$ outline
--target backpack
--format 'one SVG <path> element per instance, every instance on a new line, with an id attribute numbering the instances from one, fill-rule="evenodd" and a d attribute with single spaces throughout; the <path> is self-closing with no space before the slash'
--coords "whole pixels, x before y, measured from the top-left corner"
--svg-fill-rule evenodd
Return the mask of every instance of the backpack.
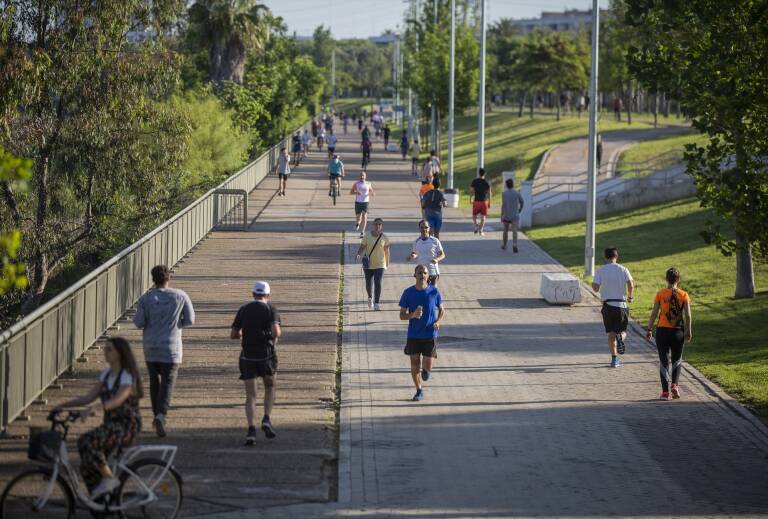
<path id="1" fill-rule="evenodd" d="M 677 300 L 677 289 L 671 289 L 671 294 L 669 306 L 666 316 L 668 322 L 677 328 L 683 328 L 683 305 Z"/>

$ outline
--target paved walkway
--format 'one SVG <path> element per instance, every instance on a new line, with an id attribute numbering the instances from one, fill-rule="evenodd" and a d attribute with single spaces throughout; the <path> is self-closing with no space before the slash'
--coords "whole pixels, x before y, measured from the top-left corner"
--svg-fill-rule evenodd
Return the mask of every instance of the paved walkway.
<path id="1" fill-rule="evenodd" d="M 418 404 L 409 400 L 413 393 L 406 357 L 402 354 L 406 324 L 398 319 L 397 301 L 402 290 L 412 283 L 412 264 L 403 261 L 415 236 L 418 215 L 413 196 L 416 185 L 409 176 L 407 164 L 393 159 L 386 170 L 371 173 L 380 197 L 374 202 L 371 214 L 385 218 L 385 230 L 393 240 L 393 264 L 385 276 L 384 304 L 381 312 L 367 310 L 360 267 L 352 261 L 358 242 L 347 232 L 344 303 L 342 429 L 340 449 L 339 504 L 293 506 L 217 515 L 210 519 L 313 517 L 427 517 L 431 518 L 500 517 L 768 517 L 768 434 L 765 427 L 743 418 L 689 370 L 682 379 L 683 400 L 658 402 L 658 366 L 655 354 L 638 335 L 631 336 L 623 367 L 611 370 L 597 303 L 587 295 L 584 303 L 571 307 L 548 306 L 538 296 L 540 273 L 564 269 L 524 237 L 517 255 L 499 250 L 499 233 L 490 233 L 484 238 L 473 235 L 468 219 L 450 210 L 442 237 L 447 254 L 440 283 L 447 311 L 434 378 L 426 384 L 426 399 Z"/>

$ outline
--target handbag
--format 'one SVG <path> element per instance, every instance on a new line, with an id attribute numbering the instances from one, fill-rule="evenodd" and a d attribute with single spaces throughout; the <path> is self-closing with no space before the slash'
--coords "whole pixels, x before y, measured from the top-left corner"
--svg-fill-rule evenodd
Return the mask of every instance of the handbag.
<path id="1" fill-rule="evenodd" d="M 379 241 L 383 235 L 383 233 L 379 235 L 379 236 L 370 251 L 365 254 L 362 258 L 361 260 L 362 268 L 366 270 L 370 268 L 370 260 L 369 256 L 375 249 Z"/>

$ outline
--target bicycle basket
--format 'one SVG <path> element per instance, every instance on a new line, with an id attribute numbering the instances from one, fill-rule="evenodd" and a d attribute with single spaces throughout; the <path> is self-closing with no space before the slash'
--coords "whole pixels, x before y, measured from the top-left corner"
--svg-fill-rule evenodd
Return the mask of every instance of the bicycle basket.
<path id="1" fill-rule="evenodd" d="M 31 460 L 45 462 L 53 462 L 57 460 L 59 455 L 62 441 L 62 437 L 58 431 L 45 430 L 33 434 L 30 438 L 28 450 L 28 458 Z"/>

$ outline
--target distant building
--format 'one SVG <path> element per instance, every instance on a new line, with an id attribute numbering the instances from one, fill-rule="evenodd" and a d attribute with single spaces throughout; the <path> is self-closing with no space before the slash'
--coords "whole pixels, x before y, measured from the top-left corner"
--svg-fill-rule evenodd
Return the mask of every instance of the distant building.
<path id="1" fill-rule="evenodd" d="M 522 34 L 527 34 L 537 29 L 558 32 L 576 32 L 583 29 L 587 29 L 591 26 L 592 10 L 583 10 L 572 9 L 559 12 L 543 11 L 540 18 L 530 19 L 510 20 L 511 24 L 519 28 Z"/>
<path id="2" fill-rule="evenodd" d="M 390 33 L 386 33 L 379 36 L 369 37 L 368 41 L 378 45 L 388 45 L 393 43 L 398 40 L 398 35 Z"/>

